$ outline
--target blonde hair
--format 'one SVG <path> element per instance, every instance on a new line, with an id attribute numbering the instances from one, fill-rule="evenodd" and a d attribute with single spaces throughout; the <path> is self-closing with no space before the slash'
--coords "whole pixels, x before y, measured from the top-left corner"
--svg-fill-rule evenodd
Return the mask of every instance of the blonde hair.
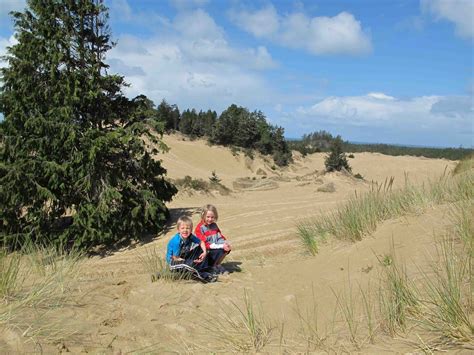
<path id="1" fill-rule="evenodd" d="M 215 206 L 211 204 L 208 204 L 203 207 L 202 206 L 201 213 L 201 220 L 205 220 L 205 217 L 208 211 L 214 212 L 213 213 L 217 222 L 218 218 L 218 214 L 217 210 Z"/>
<path id="2" fill-rule="evenodd" d="M 186 225 L 191 227 L 192 230 L 193 224 L 192 219 L 189 217 L 185 215 L 182 216 L 180 216 L 177 221 L 177 227 L 179 228 L 181 224 L 186 224 Z"/>

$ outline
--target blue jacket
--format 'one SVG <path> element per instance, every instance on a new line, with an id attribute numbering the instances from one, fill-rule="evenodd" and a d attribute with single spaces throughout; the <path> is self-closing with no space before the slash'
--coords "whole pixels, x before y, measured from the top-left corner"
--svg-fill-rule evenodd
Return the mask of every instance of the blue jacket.
<path id="1" fill-rule="evenodd" d="M 179 256 L 184 249 L 189 250 L 193 249 L 199 245 L 201 241 L 193 233 L 186 239 L 182 238 L 178 232 L 169 240 L 167 247 L 166 261 L 169 265 L 171 262 L 171 256 Z"/>

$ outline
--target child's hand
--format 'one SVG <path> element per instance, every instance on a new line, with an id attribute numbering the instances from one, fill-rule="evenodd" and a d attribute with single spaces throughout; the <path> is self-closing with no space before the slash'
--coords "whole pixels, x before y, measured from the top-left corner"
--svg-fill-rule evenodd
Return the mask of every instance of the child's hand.
<path id="1" fill-rule="evenodd" d="M 206 252 L 202 252 L 204 253 L 201 253 L 199 257 L 197 258 L 199 259 L 195 259 L 194 262 L 197 263 L 201 263 L 205 258 L 207 253 Z"/>
<path id="2" fill-rule="evenodd" d="M 225 242 L 223 247 L 224 251 L 229 252 L 231 250 L 231 246 L 230 243 L 226 242 Z"/>

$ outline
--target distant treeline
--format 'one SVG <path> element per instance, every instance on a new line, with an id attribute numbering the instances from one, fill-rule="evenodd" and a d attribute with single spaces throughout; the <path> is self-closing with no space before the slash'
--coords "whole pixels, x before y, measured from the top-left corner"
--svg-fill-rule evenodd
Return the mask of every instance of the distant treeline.
<path id="1" fill-rule="evenodd" d="M 143 95 L 134 98 L 135 103 L 142 109 L 140 111 L 144 118 L 153 118 L 162 124 L 165 132 L 178 131 L 192 138 L 206 138 L 212 144 L 243 148 L 252 157 L 251 150 L 256 150 L 265 155 L 272 155 L 275 163 L 280 166 L 286 166 L 291 160 L 291 150 L 299 151 L 304 155 L 319 152 L 329 152 L 332 145 L 339 136 L 334 136 L 328 132 L 323 130 L 306 134 L 299 140 L 285 140 L 283 128 L 269 124 L 261 111 L 250 112 L 247 108 L 232 104 L 218 116 L 216 112 L 211 110 L 198 112 L 194 109 L 187 109 L 181 112 L 177 105 L 167 103 L 165 99 L 156 107 L 153 102 Z M 442 148 L 414 147 L 384 144 L 364 144 L 352 143 L 342 140 L 342 149 L 346 152 L 373 152 L 395 156 L 403 155 L 422 156 L 429 158 L 443 158 L 453 160 L 459 160 L 470 155 L 474 154 L 474 150 L 467 148 Z"/>
<path id="2" fill-rule="evenodd" d="M 373 152 L 395 156 L 403 155 L 416 156 L 421 156 L 429 158 L 443 158 L 451 160 L 460 160 L 470 155 L 474 154 L 474 149 L 464 148 L 443 148 L 421 147 L 414 147 L 384 144 L 365 144 L 351 143 L 347 141 L 343 141 L 342 145 L 343 151 L 355 153 L 360 152 Z M 319 152 L 329 152 L 331 146 L 337 137 L 326 131 L 323 130 L 305 135 L 299 140 L 292 140 L 288 142 L 290 149 L 299 151 L 304 155 Z"/>
<path id="3" fill-rule="evenodd" d="M 264 114 L 260 111 L 251 112 L 246 108 L 232 104 L 218 116 L 216 112 L 211 110 L 198 112 L 194 109 L 187 109 L 181 113 L 177 105 L 170 105 L 164 99 L 156 108 L 152 101 L 142 94 L 134 99 L 141 109 L 139 113 L 145 118 L 153 118 L 158 122 L 162 124 L 165 132 L 178 131 L 192 138 L 204 137 L 212 144 L 243 148 L 252 156 L 251 151 L 256 150 L 263 154 L 272 156 L 275 163 L 280 166 L 286 166 L 291 160 L 291 151 L 284 137 L 284 131 L 282 127 L 272 125 L 268 123 Z"/>

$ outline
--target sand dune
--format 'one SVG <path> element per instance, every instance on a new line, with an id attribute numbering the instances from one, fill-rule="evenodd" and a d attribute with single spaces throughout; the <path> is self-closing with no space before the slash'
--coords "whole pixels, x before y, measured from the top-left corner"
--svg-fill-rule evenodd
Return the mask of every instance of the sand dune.
<path id="1" fill-rule="evenodd" d="M 296 222 L 320 213 L 327 213 L 346 200 L 356 191 L 370 190 L 371 180 L 381 183 L 394 176 L 395 186 L 403 186 L 406 177 L 415 184 L 423 183 L 453 169 L 455 162 L 439 159 L 427 159 L 404 156 L 394 157 L 368 153 L 357 153 L 349 161 L 354 173 L 360 173 L 366 180 L 358 180 L 341 173 L 323 174 L 325 154 L 315 154 L 305 157 L 295 154 L 295 163 L 286 169 L 275 168 L 270 159 L 257 155 L 253 160 L 240 153 L 234 156 L 229 149 L 209 145 L 202 140 L 192 141 L 177 135 L 163 137 L 170 150 L 168 154 L 158 154 L 172 179 L 186 176 L 207 180 L 213 171 L 232 192 L 226 196 L 216 193 L 179 194 L 169 205 L 174 221 L 184 210 L 198 223 L 198 208 L 207 203 L 215 204 L 219 211 L 219 227 L 232 242 L 235 249 L 226 260 L 227 267 L 235 271 L 214 284 L 202 284 L 189 281 L 172 283 L 160 282 L 152 283 L 139 258 L 152 249 L 164 255 L 167 242 L 175 232 L 173 222 L 168 231 L 146 244 L 124 249 L 104 258 L 94 257 L 84 263 L 77 293 L 77 305 L 66 309 L 61 315 L 72 318 L 79 332 L 61 345 L 73 352 L 125 353 L 130 351 L 156 353 L 170 351 L 185 352 L 234 351 L 216 336 L 207 338 L 203 324 L 211 325 L 223 310 L 235 310 L 233 304 L 242 305 L 245 289 L 261 307 L 266 317 L 277 323 L 284 319 L 288 338 L 284 348 L 290 351 L 304 351 L 303 340 L 298 339 L 298 318 L 294 316 L 295 304 L 310 306 L 315 298 L 321 312 L 317 321 L 322 334 L 330 334 L 339 323 L 334 321 L 335 293 L 344 291 L 349 279 L 353 285 L 377 281 L 378 256 L 386 254 L 394 243 L 397 253 L 407 260 L 421 260 L 421 254 L 433 253 L 433 231 L 439 231 L 448 226 L 445 206 L 435 207 L 423 214 L 388 221 L 380 225 L 374 234 L 357 243 L 329 240 L 315 258 L 307 255 L 301 246 L 296 231 Z M 365 344 L 362 352 L 378 353 L 394 351 L 407 352 L 414 349 L 408 342 L 383 339 L 374 345 Z M 349 340 L 349 335 L 342 330 L 336 340 L 328 341 L 323 351 L 334 352 L 355 351 Z M 0 343 L 10 349 L 27 349 L 16 340 Z M 328 183 L 334 184 L 335 192 L 320 192 L 317 188 Z M 276 346 L 268 352 L 282 352 Z"/>

